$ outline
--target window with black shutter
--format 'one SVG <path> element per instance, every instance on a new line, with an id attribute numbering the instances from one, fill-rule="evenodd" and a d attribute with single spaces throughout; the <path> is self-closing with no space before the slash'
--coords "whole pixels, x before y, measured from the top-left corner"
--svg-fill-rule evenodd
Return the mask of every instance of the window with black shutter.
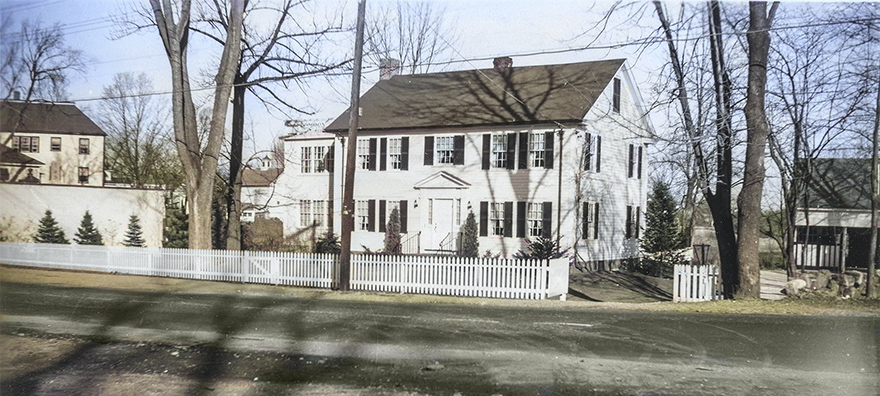
<path id="1" fill-rule="evenodd" d="M 599 174 L 601 167 L 601 159 L 602 139 L 602 135 L 597 135 L 595 141 L 596 139 L 595 156 L 595 172 Z"/>
<path id="2" fill-rule="evenodd" d="M 594 204 L 593 219 L 593 239 L 598 239 L 599 237 L 599 229 L 600 213 L 599 211 L 600 205 L 598 202 Z"/>
<path id="3" fill-rule="evenodd" d="M 434 153 L 434 136 L 426 136 L 424 143 L 424 165 L 428 166 L 433 165 Z"/>
<path id="4" fill-rule="evenodd" d="M 627 206 L 626 209 L 625 233 L 625 238 L 630 240 L 633 236 L 633 206 Z"/>
<path id="5" fill-rule="evenodd" d="M 615 113 L 619 113 L 621 105 L 621 80 L 618 78 L 614 78 L 613 83 L 613 99 L 612 108 Z"/>
<path id="6" fill-rule="evenodd" d="M 402 199 L 399 203 L 400 227 L 400 232 L 406 234 L 408 229 L 407 225 L 408 221 L 408 201 Z"/>
<path id="7" fill-rule="evenodd" d="M 504 227 L 504 231 L 503 233 L 504 237 L 512 237 L 513 233 L 512 231 L 513 227 L 513 202 L 504 202 L 504 210 L 503 214 L 504 218 L 503 221 Z"/>
<path id="8" fill-rule="evenodd" d="M 643 146 L 639 144 L 638 149 L 638 154 L 637 175 L 638 179 L 642 179 L 643 159 Z"/>
<path id="9" fill-rule="evenodd" d="M 480 215 L 479 213 L 480 219 L 479 230 L 480 236 L 488 236 L 488 229 L 489 207 L 489 203 L 485 201 L 481 201 L 480 204 Z"/>
<path id="10" fill-rule="evenodd" d="M 492 143 L 491 138 L 491 134 L 482 134 L 482 170 L 489 170 L 491 166 L 491 147 Z"/>
<path id="11" fill-rule="evenodd" d="M 380 200 L 379 203 L 379 232 L 385 232 L 386 230 L 386 201 L 384 200 Z"/>
<path id="12" fill-rule="evenodd" d="M 387 168 L 387 149 L 388 143 L 387 138 L 381 138 L 379 148 L 379 170 L 384 172 Z"/>
<path id="13" fill-rule="evenodd" d="M 518 169 L 525 169 L 529 168 L 529 151 L 530 147 L 529 143 L 530 135 L 529 133 L 519 133 L 519 148 Z"/>
<path id="14" fill-rule="evenodd" d="M 408 170 L 409 158 L 409 137 L 401 137 L 401 158 L 400 169 L 405 171 Z"/>
<path id="15" fill-rule="evenodd" d="M 553 169 L 554 163 L 554 132 L 545 132 L 544 143 L 544 152 L 545 150 L 544 159 L 544 169 Z"/>
<path id="16" fill-rule="evenodd" d="M 368 200 L 368 206 L 367 231 L 374 232 L 376 231 L 375 222 L 376 224 L 376 200 Z"/>
<path id="17" fill-rule="evenodd" d="M 629 145 L 628 162 L 628 178 L 632 178 L 634 176 L 635 162 L 635 146 L 631 144 Z"/>
<path id="18" fill-rule="evenodd" d="M 465 142 L 464 135 L 457 135 L 453 137 L 453 165 L 464 165 L 464 150 Z"/>
<path id="19" fill-rule="evenodd" d="M 515 169 L 515 165 L 516 145 L 517 141 L 515 132 L 507 135 L 506 160 L 506 169 L 511 170 Z"/>
<path id="20" fill-rule="evenodd" d="M 582 205 L 581 216 L 582 226 L 581 235 L 581 239 L 589 239 L 591 226 L 590 205 L 588 202 L 583 202 Z"/>
<path id="21" fill-rule="evenodd" d="M 525 238 L 526 236 L 527 207 L 527 202 L 517 202 L 517 229 L 516 238 Z"/>
<path id="22" fill-rule="evenodd" d="M 375 171 L 377 168 L 377 143 L 378 143 L 376 138 L 369 138 L 369 153 L 368 166 L 368 170 Z"/>
<path id="23" fill-rule="evenodd" d="M 543 217 L 542 221 L 543 233 L 543 237 L 550 238 L 552 233 L 552 202 L 543 202 Z"/>

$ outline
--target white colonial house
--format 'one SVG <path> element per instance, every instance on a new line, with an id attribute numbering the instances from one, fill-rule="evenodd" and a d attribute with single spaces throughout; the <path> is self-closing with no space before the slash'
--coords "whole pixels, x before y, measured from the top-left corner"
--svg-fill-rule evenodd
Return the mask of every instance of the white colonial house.
<path id="1" fill-rule="evenodd" d="M 104 140 L 107 134 L 71 102 L 57 102 L 0 100 L 0 151 L 3 155 L 0 159 L 0 181 L 49 184 L 102 186 L 104 179 Z"/>
<path id="2" fill-rule="evenodd" d="M 397 75 L 378 82 L 361 99 L 355 183 L 356 213 L 352 250 L 381 250 L 387 221 L 394 207 L 400 211 L 405 251 L 423 253 L 455 251 L 458 231 L 471 211 L 478 221 L 480 250 L 509 257 L 533 238 L 542 235 L 557 239 L 583 262 L 612 263 L 638 254 L 638 242 L 647 192 L 647 146 L 652 135 L 651 125 L 625 61 L 620 59 L 555 65 L 514 67 L 509 57 L 495 60 L 495 68 L 416 75 Z M 327 231 L 340 232 L 345 143 L 349 121 L 347 111 L 323 131 L 284 137 L 285 152 L 289 162 L 276 183 L 270 214 L 283 220 L 286 234 L 313 236 Z"/>

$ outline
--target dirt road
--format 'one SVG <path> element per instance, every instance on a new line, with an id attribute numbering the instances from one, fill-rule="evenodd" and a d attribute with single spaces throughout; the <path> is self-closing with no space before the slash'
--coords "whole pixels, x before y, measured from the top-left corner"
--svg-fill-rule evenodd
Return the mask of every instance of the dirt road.
<path id="1" fill-rule="evenodd" d="M 241 292 L 226 284 L 214 289 L 200 282 L 176 283 L 164 291 L 106 287 L 90 287 L 4 281 L 0 285 L 3 349 L 0 394 L 171 394 L 454 395 L 611 395 L 670 394 L 703 395 L 798 395 L 807 394 L 874 395 L 880 392 L 878 361 L 880 318 L 873 316 L 711 315 L 622 311 L 610 306 L 587 307 L 563 302 L 528 304 L 480 302 L 457 304 L 412 301 L 400 303 L 362 299 L 325 298 L 326 294 Z"/>

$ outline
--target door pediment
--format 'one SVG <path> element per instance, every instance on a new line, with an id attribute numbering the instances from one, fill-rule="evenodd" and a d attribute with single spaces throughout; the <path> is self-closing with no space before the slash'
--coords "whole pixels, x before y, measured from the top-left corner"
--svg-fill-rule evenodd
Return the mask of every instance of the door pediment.
<path id="1" fill-rule="evenodd" d="M 469 188 L 471 184 L 445 171 L 440 171 L 418 182 L 414 186 L 415 189 L 465 189 Z"/>

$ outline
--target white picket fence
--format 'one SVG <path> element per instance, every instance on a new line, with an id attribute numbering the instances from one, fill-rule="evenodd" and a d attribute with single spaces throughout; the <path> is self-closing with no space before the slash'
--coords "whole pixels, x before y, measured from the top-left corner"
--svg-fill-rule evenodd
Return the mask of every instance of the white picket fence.
<path id="1" fill-rule="evenodd" d="M 328 288 L 335 286 L 338 268 L 336 255 L 241 251 L 110 247 L 73 245 L 0 243 L 0 263 L 32 267 L 97 271 L 115 273 L 205 280 Z M 353 254 L 350 283 L 352 290 L 481 297 L 524 299 L 564 298 L 568 288 L 568 259 L 541 260 L 486 259 L 443 256 L 394 256 Z"/>
<path id="2" fill-rule="evenodd" d="M 673 302 L 680 302 L 707 301 L 722 299 L 720 283 L 719 267 L 710 265 L 675 265 L 673 276 Z"/>

